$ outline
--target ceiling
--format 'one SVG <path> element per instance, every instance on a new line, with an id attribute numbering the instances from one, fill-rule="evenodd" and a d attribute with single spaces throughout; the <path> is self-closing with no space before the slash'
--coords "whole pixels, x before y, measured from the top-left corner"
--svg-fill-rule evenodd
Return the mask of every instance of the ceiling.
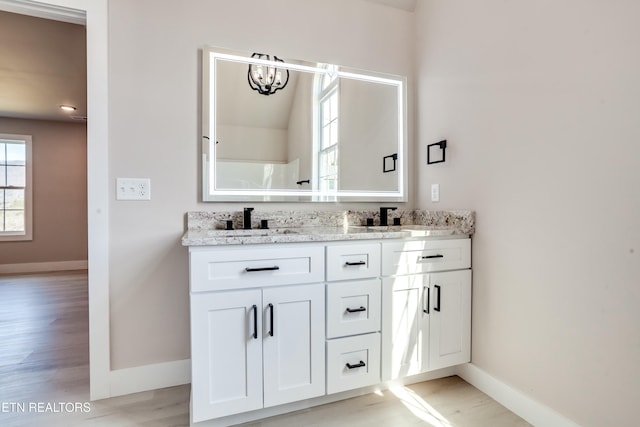
<path id="1" fill-rule="evenodd" d="M 8 117 L 47 120 L 72 121 L 85 121 L 87 116 L 86 87 L 86 40 L 85 27 L 81 25 L 0 11 L 0 117 Z M 71 105 L 77 107 L 76 111 L 66 113 L 60 109 L 59 105 Z"/>

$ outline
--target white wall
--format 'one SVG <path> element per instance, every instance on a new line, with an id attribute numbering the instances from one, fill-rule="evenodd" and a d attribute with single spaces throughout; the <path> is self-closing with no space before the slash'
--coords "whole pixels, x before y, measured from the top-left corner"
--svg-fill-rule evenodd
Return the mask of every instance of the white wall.
<path id="1" fill-rule="evenodd" d="M 474 289 L 472 363 L 584 426 L 638 426 L 637 404 L 640 400 L 640 123 L 640 25 L 640 2 L 620 0 L 511 1 L 497 0 L 428 0 L 416 2 L 418 106 L 418 206 L 422 208 L 469 208 L 477 211 L 477 230 L 473 244 Z M 448 139 L 447 163 L 426 167 L 426 144 Z M 429 202 L 430 183 L 441 184 L 441 203 Z"/>
<path id="2" fill-rule="evenodd" d="M 270 52 L 282 57 L 308 59 L 409 76 L 410 83 L 413 66 L 413 14 L 362 0 L 326 0 L 315 2 L 292 0 L 271 0 L 268 5 L 258 0 L 234 1 L 191 0 L 187 2 L 142 0 L 109 0 L 109 135 L 111 195 L 116 177 L 147 177 L 151 179 L 152 201 L 146 202 L 110 201 L 110 288 L 111 370 L 189 358 L 188 273 L 187 250 L 179 244 L 185 225 L 184 213 L 191 210 L 240 210 L 248 204 L 201 204 L 200 199 L 200 100 L 201 60 L 199 50 L 206 44 L 245 51 Z M 317 205 L 251 204 L 259 210 L 294 209 L 315 209 Z M 343 209 L 344 205 L 320 205 L 325 209 Z M 374 210 L 380 204 L 368 204 Z"/>
<path id="3" fill-rule="evenodd" d="M 5 241 L 0 244 L 0 264 L 16 264 L 43 263 L 87 260 L 87 131 L 85 123 L 77 123 L 43 120 L 31 120 L 0 117 L 0 128 L 2 133 L 28 135 L 32 135 L 33 181 L 33 239 L 29 241 Z"/>
<path id="4" fill-rule="evenodd" d="M 226 125 L 218 124 L 216 131 L 216 139 L 219 143 L 216 146 L 216 158 L 227 160 L 254 160 L 287 163 L 288 134 L 286 129 L 279 129 L 256 127 Z"/>
<path id="5" fill-rule="evenodd" d="M 339 87 L 339 123 L 339 189 L 355 191 L 364 190 L 398 191 L 398 171 L 383 173 L 383 157 L 397 153 L 397 149 L 393 142 L 398 140 L 398 89 L 394 86 L 342 78 Z"/>
<path id="6" fill-rule="evenodd" d="M 313 129 L 312 116 L 313 74 L 309 73 L 300 73 L 296 82 L 295 91 L 295 95 L 289 117 L 288 136 L 288 148 L 287 153 L 289 162 L 299 159 L 299 180 L 312 180 L 313 176 L 313 169 L 312 165 L 313 159 Z M 312 189 L 312 183 L 305 184 L 301 186 L 295 186 L 296 189 Z"/>

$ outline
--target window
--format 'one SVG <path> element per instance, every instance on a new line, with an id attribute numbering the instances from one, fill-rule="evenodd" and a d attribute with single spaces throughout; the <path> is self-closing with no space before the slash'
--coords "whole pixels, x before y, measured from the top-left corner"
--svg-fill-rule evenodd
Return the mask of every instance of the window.
<path id="1" fill-rule="evenodd" d="M 0 134 L 0 241 L 25 240 L 32 240 L 32 209 L 31 136 L 23 135 Z"/>
<path id="2" fill-rule="evenodd" d="M 324 193 L 330 193 L 338 190 L 339 138 L 339 102 L 338 80 L 334 71 L 330 69 L 327 73 L 323 75 L 318 89 L 319 93 L 317 94 L 318 104 L 319 123 L 318 148 L 318 179 L 317 188 Z"/>

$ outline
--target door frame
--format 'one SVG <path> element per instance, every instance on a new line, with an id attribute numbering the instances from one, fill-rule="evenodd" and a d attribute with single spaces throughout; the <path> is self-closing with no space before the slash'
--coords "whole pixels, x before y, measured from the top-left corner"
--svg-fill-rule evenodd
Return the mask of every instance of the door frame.
<path id="1" fill-rule="evenodd" d="M 108 136 L 109 126 L 108 115 L 109 107 L 108 76 L 108 0 L 0 0 L 0 10 L 86 25 L 87 67 L 87 197 L 88 221 L 88 273 L 90 399 L 94 400 L 111 397 L 110 377 L 109 278 L 109 165 Z"/>

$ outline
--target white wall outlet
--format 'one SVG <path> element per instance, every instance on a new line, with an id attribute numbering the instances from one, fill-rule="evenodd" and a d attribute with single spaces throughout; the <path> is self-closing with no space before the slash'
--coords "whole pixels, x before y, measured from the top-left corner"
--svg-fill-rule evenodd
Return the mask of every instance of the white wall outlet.
<path id="1" fill-rule="evenodd" d="M 431 187 L 431 201 L 434 202 L 439 202 L 440 196 L 440 191 L 439 184 L 432 184 Z"/>
<path id="2" fill-rule="evenodd" d="M 116 183 L 116 200 L 150 200 L 150 179 L 146 178 L 117 178 Z"/>

